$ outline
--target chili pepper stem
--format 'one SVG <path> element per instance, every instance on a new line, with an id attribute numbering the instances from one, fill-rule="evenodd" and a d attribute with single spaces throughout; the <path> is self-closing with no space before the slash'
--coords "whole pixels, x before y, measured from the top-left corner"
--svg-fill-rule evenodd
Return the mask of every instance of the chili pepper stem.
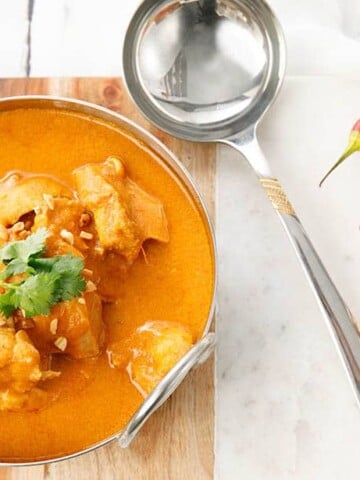
<path id="1" fill-rule="evenodd" d="M 321 187 L 324 182 L 331 173 L 347 158 L 356 151 L 360 151 L 360 120 L 358 120 L 353 127 L 350 133 L 348 145 L 345 151 L 338 160 L 326 174 L 322 179 L 319 185 Z"/>
<path id="2" fill-rule="evenodd" d="M 325 175 L 321 180 L 319 184 L 319 187 L 323 186 L 322 185 L 332 172 L 347 158 L 353 153 L 356 151 L 357 151 L 357 149 L 356 145 L 351 145 L 341 156 L 338 160 Z"/>

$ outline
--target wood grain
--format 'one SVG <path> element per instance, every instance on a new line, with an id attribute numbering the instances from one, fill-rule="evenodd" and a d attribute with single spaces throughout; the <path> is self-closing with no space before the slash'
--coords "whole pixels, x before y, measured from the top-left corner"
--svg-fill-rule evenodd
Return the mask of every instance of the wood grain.
<path id="1" fill-rule="evenodd" d="M 152 416 L 136 439 L 128 449 L 123 450 L 115 443 L 91 453 L 68 461 L 37 467 L 0 468 L 0 480 L 98 480 L 208 480 L 213 478 L 214 455 L 213 451 L 214 439 L 214 400 L 213 359 L 192 372 L 174 394 L 159 411 Z M 49 94 L 82 99 L 96 103 L 121 113 L 131 118 L 161 139 L 183 162 L 193 175 L 204 197 L 211 215 L 214 216 L 215 146 L 193 144 L 170 137 L 152 126 L 140 115 L 126 93 L 120 80 L 112 78 L 56 78 L 52 79 L 0 79 L 0 97 L 29 94 Z"/>

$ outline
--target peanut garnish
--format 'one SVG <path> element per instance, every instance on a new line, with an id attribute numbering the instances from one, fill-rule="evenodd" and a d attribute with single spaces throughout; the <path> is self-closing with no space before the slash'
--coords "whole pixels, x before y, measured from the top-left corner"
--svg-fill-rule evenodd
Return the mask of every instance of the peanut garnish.
<path id="1" fill-rule="evenodd" d="M 54 341 L 54 345 L 60 350 L 64 352 L 67 346 L 67 341 L 66 337 L 60 336 Z"/>
<path id="2" fill-rule="evenodd" d="M 55 335 L 57 332 L 58 324 L 58 320 L 57 318 L 53 318 L 50 323 L 49 328 L 51 334 Z"/>
<path id="3" fill-rule="evenodd" d="M 90 276 L 90 278 L 93 274 L 93 271 L 89 269 L 85 268 L 83 270 L 83 274 L 86 276 Z"/>
<path id="4" fill-rule="evenodd" d="M 63 229 L 60 231 L 60 235 L 62 239 L 66 241 L 71 245 L 75 244 L 74 243 L 74 235 L 69 231 L 65 229 Z"/>
<path id="5" fill-rule="evenodd" d="M 89 279 L 86 283 L 86 292 L 94 292 L 97 288 L 95 284 L 90 280 Z"/>
<path id="6" fill-rule="evenodd" d="M 93 234 L 89 232 L 87 232 L 83 230 L 81 230 L 80 234 L 80 238 L 84 239 L 89 240 L 93 239 Z"/>
<path id="7" fill-rule="evenodd" d="M 86 303 L 85 299 L 83 297 L 79 297 L 81 298 L 78 298 L 78 303 L 81 304 L 85 305 Z"/>

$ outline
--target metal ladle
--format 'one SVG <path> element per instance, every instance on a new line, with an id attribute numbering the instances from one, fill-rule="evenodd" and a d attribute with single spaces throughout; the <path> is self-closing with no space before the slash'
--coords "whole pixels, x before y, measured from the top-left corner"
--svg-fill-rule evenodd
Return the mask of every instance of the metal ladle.
<path id="1" fill-rule="evenodd" d="M 359 402 L 360 398 L 360 338 L 351 314 L 324 267 L 301 224 L 286 194 L 273 174 L 258 144 L 256 133 L 259 122 L 275 98 L 280 88 L 285 68 L 285 45 L 280 25 L 268 5 L 262 0 L 145 0 L 139 7 L 131 21 L 125 38 L 123 58 L 124 74 L 129 92 L 144 115 L 161 129 L 175 136 L 192 141 L 217 142 L 231 146 L 246 158 L 258 177 L 273 206 L 276 210 L 293 246 L 329 327 Z"/>

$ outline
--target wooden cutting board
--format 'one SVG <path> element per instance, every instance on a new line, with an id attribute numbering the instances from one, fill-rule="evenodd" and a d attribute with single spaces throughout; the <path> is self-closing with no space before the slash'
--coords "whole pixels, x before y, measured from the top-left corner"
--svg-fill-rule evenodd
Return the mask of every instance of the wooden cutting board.
<path id="1" fill-rule="evenodd" d="M 145 480 L 207 480 L 213 478 L 214 455 L 214 403 L 213 358 L 192 372 L 169 400 L 150 419 L 128 449 L 122 450 L 115 442 L 94 452 L 68 461 L 37 467 L 0 468 L 0 480 Z M 151 126 L 138 112 L 127 94 L 121 81 L 113 78 L 56 78 L 52 79 L 0 79 L 0 97 L 29 94 L 46 94 L 83 99 L 112 109 L 134 120 L 161 139 L 184 163 L 195 179 L 204 197 L 211 215 L 214 216 L 215 147 L 211 145 L 193 144 L 175 139 Z"/>

